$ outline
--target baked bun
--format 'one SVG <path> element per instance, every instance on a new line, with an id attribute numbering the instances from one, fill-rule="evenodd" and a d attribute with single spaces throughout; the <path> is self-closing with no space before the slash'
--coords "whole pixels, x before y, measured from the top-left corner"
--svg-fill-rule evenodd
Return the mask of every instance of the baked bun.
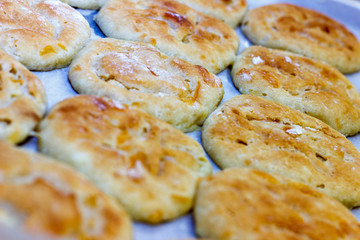
<path id="1" fill-rule="evenodd" d="M 250 95 L 239 95 L 226 102 L 210 115 L 204 124 L 202 135 L 203 144 L 210 156 L 221 168 L 248 167 L 271 173 L 277 173 L 309 185 L 338 200 L 348 207 L 355 207 L 360 205 L 360 157 L 360 153 L 352 143 L 341 134 L 321 121 L 291 108 L 261 97 Z"/>
<path id="2" fill-rule="evenodd" d="M 188 132 L 199 129 L 206 118 L 216 107 L 221 100 L 224 92 L 220 78 L 208 72 L 204 67 L 192 64 L 180 59 L 164 55 L 151 45 L 135 42 L 124 41 L 107 38 L 93 41 L 79 53 L 70 66 L 69 79 L 72 85 L 79 93 L 105 96 L 126 104 L 139 108 L 152 115 L 169 123 L 180 130 Z"/>
<path id="3" fill-rule="evenodd" d="M 42 236 L 46 239 L 75 239 L 128 240 L 132 239 L 131 222 L 126 212 L 114 203 L 112 199 L 96 188 L 81 175 L 66 166 L 39 154 L 22 151 L 0 140 L 0 170 L 1 174 L 0 187 L 0 224 L 2 229 L 7 229 L 18 232 L 26 231 L 29 235 Z"/>
<path id="4" fill-rule="evenodd" d="M 207 160 L 200 144 L 185 134 L 175 129 L 170 125 L 139 110 L 115 102 L 108 98 L 83 95 L 67 99 L 55 105 L 40 126 L 39 139 L 39 147 L 41 151 L 74 166 L 78 171 L 82 172 L 98 186 L 125 206 L 134 219 L 154 223 L 171 219 L 186 213 L 192 206 L 198 179 L 211 173 L 211 165 Z"/>
<path id="5" fill-rule="evenodd" d="M 199 236 L 222 240 L 255 239 L 259 240 L 276 239 L 295 239 L 302 240 L 311 239 L 315 240 L 328 239 L 360 239 L 360 225 L 354 215 L 339 202 L 327 196 L 304 184 L 286 178 L 279 175 L 271 175 L 257 170 L 243 169 L 227 169 L 203 180 L 199 185 L 195 206 L 194 215 L 197 232 Z"/>
<path id="6" fill-rule="evenodd" d="M 187 6 L 174 1 L 164 0 L 110 0 L 104 5 L 96 16 L 95 20 L 105 35 L 109 37 L 120 39 L 150 43 L 169 56 L 174 56 L 207 68 L 210 72 L 217 73 L 223 70 L 234 61 L 235 55 L 239 45 L 239 41 L 238 37 L 233 29 L 222 21 L 203 14 Z"/>
<path id="7" fill-rule="evenodd" d="M 316 11 L 294 5 L 281 3 L 263 6 L 249 11 L 244 18 L 242 29 L 244 33 L 254 44 L 291 51 L 312 58 L 326 62 L 338 69 L 344 73 L 351 73 L 360 70 L 360 44 L 356 37 L 344 26 L 338 22 Z"/>
<path id="8" fill-rule="evenodd" d="M 243 94 L 252 94 L 264 97 L 296 109 L 319 119 L 323 121 L 336 130 L 347 136 L 357 134 L 360 130 L 360 94 L 354 85 L 341 73 L 333 67 L 320 61 L 297 55 L 285 51 L 269 49 L 258 46 L 253 46 L 246 49 L 237 57 L 232 70 L 232 78 L 235 85 Z"/>
<path id="9" fill-rule="evenodd" d="M 45 90 L 41 80 L 28 70 L 21 64 L 2 50 L 0 50 L 0 140 L 4 140 L 13 143 L 18 143 L 22 141 L 27 137 L 43 116 L 46 110 L 46 99 Z"/>
<path id="10" fill-rule="evenodd" d="M 0 22 L 1 26 L 0 33 L 0 47 L 8 53 L 13 56 L 31 70 L 50 70 L 67 66 L 70 62 L 74 54 L 83 46 L 90 36 L 90 28 L 88 23 L 80 13 L 66 4 L 56 0 L 2 0 L 0 3 Z"/>
<path id="11" fill-rule="evenodd" d="M 229 25 L 233 28 L 237 27 L 240 23 L 244 16 L 248 8 L 247 0 L 230 0 L 232 1 L 224 0 L 220 0 L 222 1 L 216 0 L 176 0 L 197 10 L 198 11 L 208 15 L 214 17 L 223 21 Z"/>
<path id="12" fill-rule="evenodd" d="M 77 8 L 88 9 L 98 9 L 102 7 L 108 0 L 60 0 L 63 2 L 69 4 L 69 5 Z"/>

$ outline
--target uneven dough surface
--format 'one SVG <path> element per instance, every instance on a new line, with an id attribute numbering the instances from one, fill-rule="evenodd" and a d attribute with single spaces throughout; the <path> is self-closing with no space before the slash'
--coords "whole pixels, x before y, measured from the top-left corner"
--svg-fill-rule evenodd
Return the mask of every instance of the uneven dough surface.
<path id="1" fill-rule="evenodd" d="M 244 169 L 227 169 L 205 179 L 200 183 L 196 201 L 194 213 L 197 235 L 213 239 L 226 240 L 253 239 L 262 240 L 274 239 L 285 240 L 293 239 L 300 240 L 319 240 L 360 239 L 360 225 L 354 215 L 339 202 L 327 196 L 304 184 L 276 175 L 271 175 L 260 171 L 243 168 Z"/>
<path id="2" fill-rule="evenodd" d="M 201 177 L 211 174 L 211 165 L 207 160 L 203 150 L 199 143 L 170 125 L 143 112 L 115 102 L 108 98 L 83 95 L 64 100 L 55 106 L 40 125 L 39 140 L 39 147 L 41 151 L 74 166 L 78 171 L 82 172 L 100 188 L 112 196 L 125 207 L 134 219 L 154 223 L 172 219 L 185 213 L 193 206 L 193 200 L 198 181 Z"/>
<path id="3" fill-rule="evenodd" d="M 208 15 L 214 17 L 223 21 L 229 25 L 233 28 L 237 27 L 243 18 L 248 8 L 247 0 L 177 0 L 177 1 L 187 5 L 197 10 L 198 11 Z"/>
<path id="4" fill-rule="evenodd" d="M 346 136 L 357 134 L 360 130 L 360 95 L 357 89 L 346 77 L 333 67 L 320 61 L 293 54 L 289 52 L 270 49 L 258 46 L 253 46 L 246 49 L 237 57 L 232 70 L 232 78 L 235 85 L 242 93 L 258 95 L 291 107 L 317 118 L 323 121 Z"/>
<path id="5" fill-rule="evenodd" d="M 166 56 L 160 52 L 153 46 L 137 42 L 124 41 L 109 38 L 96 40 L 87 46 L 79 53 L 70 66 L 69 78 L 72 85 L 79 93 L 105 96 L 141 109 L 150 114 L 169 123 L 180 130 L 188 132 L 199 129 L 208 115 L 214 110 L 221 100 L 224 92 L 220 78 L 208 72 L 204 67 L 192 64 L 180 59 Z"/>
<path id="6" fill-rule="evenodd" d="M 45 236 L 39 239 L 49 239 L 53 236 L 57 239 L 66 239 L 123 240 L 132 240 L 132 228 L 130 220 L 126 212 L 109 197 L 95 187 L 81 175 L 64 165 L 42 155 L 23 151 L 4 142 L 0 141 L 0 170 L 1 174 L 0 185 L 0 222 L 2 230 L 13 229 L 18 233 L 22 232 L 39 237 Z"/>
<path id="7" fill-rule="evenodd" d="M 43 116 L 46 110 L 46 101 L 45 90 L 41 80 L 28 70 L 21 64 L 2 50 L 0 50 L 0 140 L 4 140 L 13 143 L 18 143 L 22 141 L 27 137 Z"/>
<path id="8" fill-rule="evenodd" d="M 244 33 L 254 44 L 291 51 L 312 58 L 326 62 L 338 69 L 344 73 L 352 73 L 360 70 L 360 44 L 356 37 L 343 25 L 328 17 L 316 11 L 298 6 L 289 4 L 274 4 L 256 8 L 248 12 L 244 18 L 242 29 Z"/>
<path id="9" fill-rule="evenodd" d="M 88 9 L 98 9 L 102 7 L 108 0 L 60 0 L 63 2 L 69 4 L 69 5 L 77 8 Z"/>
<path id="10" fill-rule="evenodd" d="M 211 72 L 217 73 L 223 70 L 234 61 L 235 55 L 239 45 L 239 40 L 234 30 L 229 26 L 220 20 L 205 15 L 187 6 L 174 1 L 162 0 L 110 0 L 101 9 L 97 15 L 95 20 L 105 35 L 109 37 L 120 39 L 150 43 L 169 56 L 174 56 L 204 67 Z"/>
<path id="11" fill-rule="evenodd" d="M 209 117 L 204 123 L 202 135 L 203 144 L 210 156 L 221 168 L 248 167 L 271 173 L 277 173 L 309 185 L 338 200 L 348 207 L 360 206 L 360 153 L 352 143 L 342 135 L 321 121 L 291 108 L 261 97 L 246 94 L 236 96 L 223 104 L 214 112 Z"/>
<path id="12" fill-rule="evenodd" d="M 13 56 L 31 70 L 50 70 L 67 66 L 70 62 L 73 56 L 77 53 L 90 37 L 90 28 L 88 23 L 82 15 L 74 9 L 66 4 L 56 0 L 2 0 L 0 3 L 0 47 L 8 53 Z"/>

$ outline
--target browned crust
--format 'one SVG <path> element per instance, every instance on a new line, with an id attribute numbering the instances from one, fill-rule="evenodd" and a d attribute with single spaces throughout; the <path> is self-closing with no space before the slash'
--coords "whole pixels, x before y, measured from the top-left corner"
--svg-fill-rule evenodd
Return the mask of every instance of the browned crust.
<path id="1" fill-rule="evenodd" d="M 292 51 L 306 56 L 324 61 L 335 67 L 344 73 L 350 73 L 360 70 L 360 43 L 356 38 L 346 27 L 332 19 L 316 11 L 298 6 L 289 4 L 273 4 L 253 9 L 247 13 L 244 19 L 242 30 L 253 43 L 273 48 L 277 48 Z"/>
<path id="2" fill-rule="evenodd" d="M 240 91 L 245 94 L 252 94 L 265 97 L 301 111 L 319 119 L 323 121 L 346 136 L 353 135 L 360 131 L 360 95 L 355 86 L 342 74 L 337 70 L 331 66 L 322 62 L 284 51 L 269 49 L 258 46 L 253 46 L 246 49 L 239 55 L 234 64 L 232 71 L 233 82 Z"/>
<path id="3" fill-rule="evenodd" d="M 46 107 L 46 99 L 45 90 L 41 80 L 28 70 L 21 64 L 2 50 L 0 50 L 0 131 L 0 139 L 14 143 L 18 143 L 24 140 L 41 119 L 45 113 Z"/>
<path id="4" fill-rule="evenodd" d="M 40 1 L 34 0 L 4 0 L 0 2 L 0 23 L 2 27 L 0 31 L 0 48 L 13 56 L 28 68 L 32 70 L 50 70 L 67 66 L 70 62 L 73 56 L 83 46 L 90 36 L 90 28 L 88 23 L 80 13 L 66 4 L 59 1 L 45 0 Z"/>
<path id="5" fill-rule="evenodd" d="M 175 1 L 163 0 L 143 0 L 139 1 L 131 0 L 118 1 L 116 0 L 110 0 L 99 12 L 95 20 L 106 36 L 121 39 L 150 43 L 166 54 L 186 60 L 194 64 L 201 65 L 208 69 L 210 72 L 217 73 L 221 71 L 234 61 L 235 54 L 239 45 L 239 41 L 237 36 L 233 29 L 226 24 L 219 20 L 205 15 Z"/>
<path id="6" fill-rule="evenodd" d="M 131 223 L 129 217 L 123 209 L 115 205 L 111 199 L 88 182 L 85 178 L 69 168 L 39 154 L 24 152 L 0 140 L 0 168 L 1 172 L 0 191 L 0 210 L 2 217 L 2 227 L 12 227 L 41 235 L 59 237 L 71 237 L 87 239 L 104 239 L 108 240 L 123 239 L 131 239 Z"/>
<path id="7" fill-rule="evenodd" d="M 197 232 L 200 236 L 216 239 L 257 239 L 261 240 L 272 239 L 296 239 L 300 240 L 311 239 L 315 240 L 330 239 L 360 239 L 360 224 L 350 211 L 337 201 L 301 183 L 276 175 L 270 175 L 260 171 L 245 169 L 227 169 L 203 180 L 200 184 L 196 201 L 194 214 Z"/>
<path id="8" fill-rule="evenodd" d="M 247 0 L 178 0 L 178 1 L 191 7 L 198 11 L 208 15 L 219 19 L 223 21 L 233 28 L 237 27 L 237 26 L 242 20 L 248 7 Z"/>
<path id="9" fill-rule="evenodd" d="M 70 66 L 69 77 L 72 85 L 79 93 L 106 96 L 118 101 L 141 109 L 152 115 L 169 123 L 180 130 L 188 132 L 198 129 L 207 117 L 216 107 L 220 101 L 224 92 L 220 78 L 209 72 L 203 67 L 199 65 L 194 65 L 180 59 L 166 56 L 150 45 L 137 42 L 124 41 L 108 38 L 94 41 L 79 53 Z"/>
<path id="10" fill-rule="evenodd" d="M 55 106 L 40 126 L 39 141 L 40 150 L 74 166 L 80 171 L 84 173 L 97 185 L 125 206 L 134 219 L 155 223 L 171 219 L 185 213 L 192 207 L 195 190 L 199 178 L 211 173 L 211 165 L 207 160 L 199 143 L 170 125 L 143 112 L 103 97 L 81 95 L 64 100 Z"/>
<path id="11" fill-rule="evenodd" d="M 360 206 L 360 178 L 357 173 L 360 169 L 360 154 L 353 144 L 342 135 L 321 121 L 283 105 L 260 97 L 249 95 L 239 95 L 227 101 L 211 115 L 205 122 L 202 133 L 203 145 L 213 160 L 223 168 L 240 167 L 249 167 L 272 173 L 278 173 L 310 185 L 322 192 L 337 199 L 348 207 Z"/>

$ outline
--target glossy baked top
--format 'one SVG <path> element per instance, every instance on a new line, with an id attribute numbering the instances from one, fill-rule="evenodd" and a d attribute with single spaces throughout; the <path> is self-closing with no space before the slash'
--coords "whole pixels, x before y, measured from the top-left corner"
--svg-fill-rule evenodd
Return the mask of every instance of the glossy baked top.
<path id="1" fill-rule="evenodd" d="M 207 160 L 203 150 L 199 143 L 170 125 L 143 112 L 103 97 L 81 95 L 64 100 L 55 106 L 40 126 L 39 141 L 40 150 L 74 166 L 78 171 L 82 172 L 102 189 L 114 197 L 125 206 L 134 219 L 155 223 L 177 217 L 187 212 L 192 206 L 198 179 L 211 173 L 211 165 Z"/>
<path id="2" fill-rule="evenodd" d="M 201 65 L 206 68 L 211 72 L 216 73 L 220 72 L 233 62 L 237 50 L 239 45 L 239 40 L 234 30 L 222 21 L 203 14 L 187 6 L 174 1 L 162 0 L 126 0 L 122 1 L 110 0 L 98 13 L 95 20 L 106 36 L 120 39 L 145 42 L 152 44 L 160 50 L 170 56 L 174 56 L 188 61 L 194 64 Z"/>
<path id="3" fill-rule="evenodd" d="M 226 102 L 210 115 L 204 124 L 202 135 L 203 144 L 210 156 L 221 168 L 244 167 L 253 168 L 272 173 L 278 173 L 310 185 L 322 192 L 337 199 L 350 208 L 360 205 L 360 177 L 358 173 L 360 169 L 360 153 L 352 143 L 342 135 L 321 121 L 291 108 L 261 97 L 243 94 L 232 98 Z"/>
<path id="4" fill-rule="evenodd" d="M 13 56 L 31 70 L 50 70 L 67 66 L 70 62 L 74 54 L 83 46 L 90 36 L 90 28 L 88 23 L 80 13 L 66 4 L 56 0 L 2 0 L 0 3 L 0 47 L 8 53 Z"/>
<path id="5" fill-rule="evenodd" d="M 305 240 L 311 239 L 316 240 L 329 239 L 333 240 L 340 239 L 358 239 L 360 235 L 360 224 L 350 211 L 337 201 L 304 184 L 286 178 L 278 175 L 271 175 L 260 171 L 243 168 L 244 169 L 227 169 L 203 180 L 200 184 L 195 206 L 194 214 L 197 233 L 201 236 L 213 239 L 257 239 L 261 240 L 272 239 L 286 240 L 290 239 Z"/>
<path id="6" fill-rule="evenodd" d="M 273 48 L 277 48 L 292 51 L 306 56 L 324 61 L 335 67 L 344 73 L 350 73 L 360 70 L 360 43 L 352 33 L 344 26 L 338 22 L 316 11 L 298 6 L 289 4 L 272 4 L 253 9 L 246 14 L 243 23 L 242 30 L 253 43 Z"/>
<path id="7" fill-rule="evenodd" d="M 346 77 L 333 67 L 323 62 L 298 55 L 285 51 L 275 50 L 257 46 L 253 46 L 246 49 L 237 57 L 232 70 L 232 76 L 234 84 L 242 93 L 258 95 L 275 101 L 291 107 L 315 117 L 323 121 L 346 136 L 353 135 L 360 131 L 360 95 L 357 89 Z"/>
<path id="8" fill-rule="evenodd" d="M 79 93 L 105 96 L 141 109 L 158 118 L 166 121 L 182 131 L 192 131 L 198 129 L 206 118 L 216 107 L 222 98 L 224 92 L 220 78 L 209 72 L 203 67 L 199 65 L 194 65 L 180 59 L 167 56 L 159 51 L 153 46 L 141 43 L 106 38 L 93 41 L 79 53 L 70 66 L 69 77 L 72 85 Z"/>
<path id="9" fill-rule="evenodd" d="M 41 80 L 28 70 L 21 64 L 5 52 L 0 49 L 0 139 L 13 143 L 18 143 L 24 140 L 30 133 L 44 115 L 46 108 L 46 101 L 45 90 Z"/>
<path id="10" fill-rule="evenodd" d="M 26 152 L 0 141 L 0 170 L 1 174 L 0 185 L 0 222 L 3 228 L 14 229 L 18 232 L 26 232 L 39 236 L 55 237 L 57 239 L 61 237 L 68 239 L 98 239 L 115 240 L 119 239 L 130 240 L 132 233 L 130 219 L 124 210 L 115 204 L 112 199 L 92 185 L 81 175 L 54 160 L 39 154 Z"/>

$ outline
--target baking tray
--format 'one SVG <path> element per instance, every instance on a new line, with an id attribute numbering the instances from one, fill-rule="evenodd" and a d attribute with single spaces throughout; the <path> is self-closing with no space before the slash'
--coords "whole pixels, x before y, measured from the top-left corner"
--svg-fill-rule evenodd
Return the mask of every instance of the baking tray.
<path id="1" fill-rule="evenodd" d="M 360 39 L 360 2 L 353 0 L 326 0 L 272 1 L 248 0 L 249 10 L 264 5 L 274 3 L 285 2 L 299 5 L 316 10 L 325 14 L 342 23 L 353 33 Z M 155 225 L 150 225 L 138 222 L 134 222 L 133 227 L 135 240 L 147 240 L 145 239 L 158 240 L 181 239 L 195 237 L 194 222 L 190 213 L 173 221 Z M 77 95 L 68 81 L 68 68 L 55 70 L 46 72 L 34 72 L 42 81 L 45 87 L 48 101 L 48 110 L 55 104 L 60 101 L 69 97 Z M 225 91 L 223 102 L 236 95 L 240 94 L 231 81 L 230 72 L 230 67 L 217 75 L 222 79 Z M 77 9 L 87 20 L 91 27 L 91 39 L 103 38 L 104 36 L 97 26 L 94 21 L 97 11 L 91 10 L 87 10 Z M 235 30 L 240 39 L 240 45 L 239 52 L 252 45 L 241 32 L 240 27 Z M 21 147 L 27 149 L 37 151 L 37 139 L 34 137 L 27 140 Z M 360 72 L 346 76 L 360 91 Z M 348 138 L 360 151 L 360 134 Z M 196 131 L 187 134 L 201 143 L 200 135 L 201 131 Z M 360 220 L 360 209 L 352 209 L 353 214 Z M 212 162 L 214 173 L 220 169 Z"/>

